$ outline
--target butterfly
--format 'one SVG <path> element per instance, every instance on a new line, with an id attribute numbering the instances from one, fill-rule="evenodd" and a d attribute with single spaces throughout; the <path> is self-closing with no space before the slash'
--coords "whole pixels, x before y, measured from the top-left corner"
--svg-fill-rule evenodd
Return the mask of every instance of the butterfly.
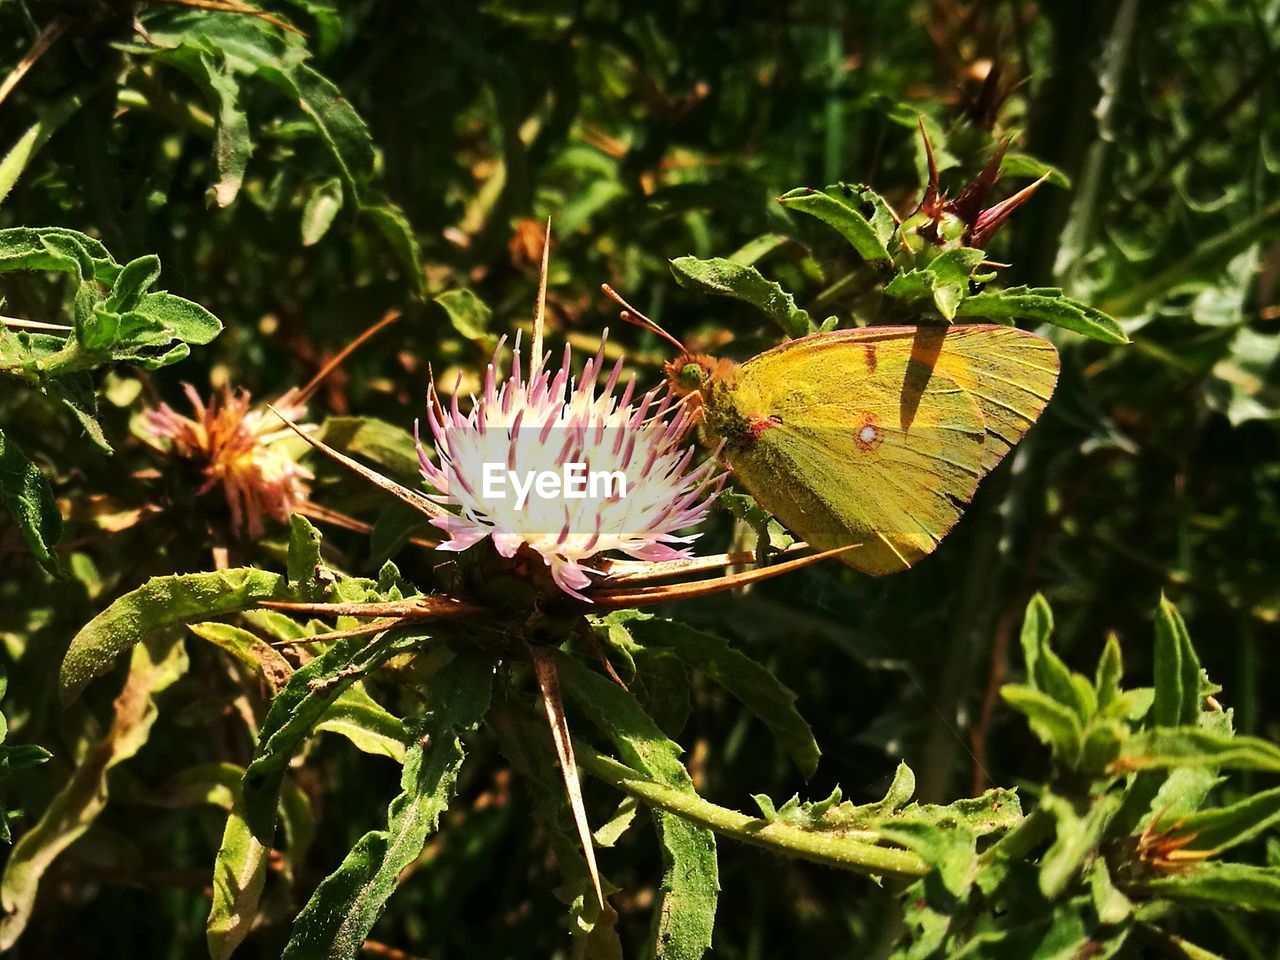
<path id="1" fill-rule="evenodd" d="M 934 551 L 962 514 L 980 482 L 1036 422 L 1054 391 L 1059 373 L 1059 355 L 1050 341 L 1014 327 L 988 324 L 967 325 L 876 326 L 819 333 L 785 342 L 740 364 L 692 352 L 614 295 L 624 305 L 624 318 L 668 338 L 682 353 L 663 367 L 672 392 L 699 408 L 698 437 L 731 467 L 735 481 L 794 534 L 821 551 L 857 543 L 840 558 L 858 570 L 875 576 L 902 571 Z"/>

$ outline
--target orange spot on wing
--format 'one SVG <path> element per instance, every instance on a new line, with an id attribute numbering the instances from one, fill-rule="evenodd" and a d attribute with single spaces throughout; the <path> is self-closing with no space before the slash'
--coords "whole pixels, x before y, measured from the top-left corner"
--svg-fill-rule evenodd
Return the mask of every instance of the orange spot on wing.
<path id="1" fill-rule="evenodd" d="M 864 346 L 864 353 L 865 361 L 868 372 L 873 372 L 876 370 L 877 362 L 876 348 L 874 344 L 867 342 Z"/>

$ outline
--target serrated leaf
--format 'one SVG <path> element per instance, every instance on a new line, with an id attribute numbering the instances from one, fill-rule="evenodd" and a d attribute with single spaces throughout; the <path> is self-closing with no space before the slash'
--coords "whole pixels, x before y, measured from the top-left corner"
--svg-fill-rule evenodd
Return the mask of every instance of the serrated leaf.
<path id="1" fill-rule="evenodd" d="M 137 753 L 146 742 L 157 715 L 154 697 L 185 673 L 188 661 L 179 635 L 172 634 L 135 646 L 123 690 L 115 700 L 112 724 L 102 737 L 91 744 L 67 782 L 49 802 L 38 822 L 15 843 L 0 880 L 0 903 L 6 915 L 0 921 L 0 952 L 11 948 L 29 920 L 41 878 L 57 857 L 91 827 L 109 800 L 108 771 Z"/>
<path id="2" fill-rule="evenodd" d="M 1001 290 L 987 291 L 965 298 L 956 310 L 956 319 L 972 319 L 979 318 L 1010 323 L 1018 320 L 1050 323 L 1102 342 L 1117 344 L 1129 343 L 1129 338 L 1114 319 L 1101 311 L 1068 297 L 1059 288 L 1034 288 L 1020 286 Z"/>
<path id="3" fill-rule="evenodd" d="M 56 575 L 60 573 L 60 566 L 52 550 L 62 534 L 62 519 L 57 507 L 52 489 L 44 476 L 18 445 L 11 440 L 0 429 L 0 502 L 11 516 L 35 558 L 46 571 Z"/>
<path id="4" fill-rule="evenodd" d="M 663 811 L 655 811 L 654 818 L 660 838 L 665 869 L 659 902 L 655 909 L 654 950 L 659 960 L 699 960 L 709 948 L 719 888 L 714 833 Z M 564 655 L 556 658 L 563 690 L 614 745 L 625 763 L 653 780 L 696 795 L 689 775 L 679 760 L 680 747 L 666 737 L 628 692 Z"/>
<path id="5" fill-rule="evenodd" d="M 74 700 L 90 680 L 108 670 L 117 656 L 133 647 L 149 633 L 165 626 L 242 610 L 266 599 L 288 599 L 291 594 L 283 576 L 249 567 L 216 572 L 153 577 L 142 586 L 117 599 L 76 634 L 63 660 L 59 674 L 59 688 L 64 704 Z"/>
<path id="6" fill-rule="evenodd" d="M 707 294 L 725 296 L 742 301 L 762 311 L 779 325 L 788 337 L 795 338 L 814 332 L 816 328 L 807 312 L 797 307 L 792 296 L 777 283 L 767 280 L 754 267 L 742 266 L 724 258 L 704 260 L 689 256 L 671 260 L 670 267 L 679 285 Z"/>
<path id="7" fill-rule="evenodd" d="M 864 260 L 875 265 L 889 264 L 891 257 L 886 246 L 896 224 L 886 204 L 867 187 L 854 188 L 845 184 L 838 184 L 821 191 L 810 188 L 798 188 L 783 195 L 778 202 L 784 206 L 817 218 L 837 230 Z"/>
<path id="8" fill-rule="evenodd" d="M 480 654 L 462 654 L 433 677 L 428 693 L 432 707 L 414 727 L 414 744 L 407 755 L 401 781 L 401 793 L 390 803 L 386 829 L 366 833 L 349 852 L 341 866 L 321 883 L 299 915 L 283 954 L 284 960 L 354 960 L 396 886 L 400 873 L 421 854 L 428 835 L 433 831 L 451 799 L 464 756 L 461 734 L 478 726 L 488 709 L 493 673 L 493 662 Z"/>

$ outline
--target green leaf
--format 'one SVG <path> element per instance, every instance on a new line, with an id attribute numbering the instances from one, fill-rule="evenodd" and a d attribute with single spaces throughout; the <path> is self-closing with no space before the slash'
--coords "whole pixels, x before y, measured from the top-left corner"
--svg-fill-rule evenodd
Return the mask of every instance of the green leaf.
<path id="1" fill-rule="evenodd" d="M 723 638 L 696 630 L 674 621 L 640 617 L 627 623 L 633 637 L 645 648 L 668 650 L 691 667 L 709 675 L 724 687 L 769 728 L 806 778 L 814 774 L 819 760 L 820 751 L 809 726 L 795 708 L 796 694 L 784 685 L 766 668 L 733 647 Z"/>
<path id="2" fill-rule="evenodd" d="M 0 880 L 0 903 L 6 915 L 0 921 L 0 951 L 9 950 L 25 928 L 36 900 L 37 888 L 44 873 L 60 854 L 87 831 L 106 806 L 109 798 L 108 771 L 137 753 L 146 742 L 157 715 L 154 697 L 178 679 L 187 669 L 187 657 L 179 634 L 170 634 L 134 647 L 130 670 L 121 693 L 115 700 L 112 724 L 103 736 L 90 745 L 65 785 L 55 794 L 37 823 L 15 843 Z"/>
<path id="3" fill-rule="evenodd" d="M 91 375 L 84 373 L 65 376 L 58 379 L 47 381 L 45 388 L 50 395 L 56 397 L 76 418 L 91 441 L 100 452 L 110 456 L 113 451 L 97 419 L 97 397 Z"/>
<path id="4" fill-rule="evenodd" d="M 1112 634 L 1109 635 L 1099 660 L 1095 676 L 1095 691 L 1099 713 L 1108 713 L 1113 704 L 1121 704 L 1122 690 L 1120 683 L 1123 673 L 1123 660 L 1118 638 Z"/>
<path id="5" fill-rule="evenodd" d="M 1004 156 L 1000 165 L 1001 175 L 1005 177 L 1039 179 L 1048 173 L 1048 183 L 1063 188 L 1070 189 L 1072 180 L 1057 168 L 1030 155 L 1015 151 L 1007 151 Z"/>
<path id="6" fill-rule="evenodd" d="M 1121 804 L 1121 795 L 1112 793 L 1090 798 L 1082 802 L 1083 809 L 1057 794 L 1048 792 L 1041 798 L 1039 806 L 1050 813 L 1056 822 L 1056 833 L 1054 841 L 1041 859 L 1039 866 L 1039 887 L 1045 898 L 1052 901 L 1058 899 L 1077 876 L 1088 857 L 1096 851 Z"/>
<path id="7" fill-rule="evenodd" d="M 188 624 L 188 629 L 197 636 L 212 643 L 228 653 L 249 670 L 260 675 L 274 696 L 288 681 L 293 672 L 293 667 L 278 650 L 251 632 L 229 624 L 214 622 Z"/>
<path id="8" fill-rule="evenodd" d="M 1118 772 L 1170 769 L 1182 767 L 1207 767 L 1280 773 L 1280 747 L 1259 738 L 1226 734 L 1193 727 L 1159 727 L 1133 735 L 1124 742 L 1113 768 Z"/>
<path id="9" fill-rule="evenodd" d="M 290 515 L 290 536 L 287 557 L 287 576 L 290 586 L 306 597 L 317 596 L 324 591 L 325 586 L 321 555 L 322 536 L 319 530 L 303 515 L 295 513 Z"/>
<path id="10" fill-rule="evenodd" d="M 1273 201 L 1248 217 L 1234 218 L 1226 229 L 1211 237 L 1198 237 L 1196 243 L 1189 245 L 1187 254 L 1137 284 L 1129 284 L 1099 304 L 1111 313 L 1123 316 L 1134 316 L 1150 308 L 1161 298 L 1184 285 L 1201 279 L 1214 277 L 1237 255 L 1255 245 L 1264 242 L 1280 232 L 1280 201 Z"/>
<path id="11" fill-rule="evenodd" d="M 161 270 L 160 259 L 154 255 L 147 255 L 131 261 L 121 269 L 103 306 L 106 311 L 113 313 L 122 313 L 131 311 L 138 307 L 144 295 L 159 277 Z"/>
<path id="12" fill-rule="evenodd" d="M 213 112 L 215 123 L 213 155 L 218 176 L 211 190 L 213 200 L 218 207 L 225 208 L 235 201 L 243 183 L 248 162 L 254 150 L 248 117 L 242 107 L 239 77 L 217 45 L 197 36 L 191 36 L 184 42 L 163 44 L 157 49 L 145 51 L 159 61 L 172 66 L 191 77 L 200 88 Z"/>
<path id="13" fill-rule="evenodd" d="M 83 103 L 79 95 L 70 95 L 44 109 L 39 119 L 22 135 L 14 146 L 0 160 L 0 205 L 2 205 L 10 192 L 35 155 L 40 150 L 53 134 Z"/>
<path id="14" fill-rule="evenodd" d="M 670 266 L 673 274 L 680 285 L 703 293 L 731 297 L 756 307 L 776 322 L 789 337 L 796 338 L 814 332 L 816 328 L 807 312 L 797 307 L 791 295 L 778 284 L 767 280 L 753 267 L 742 266 L 723 258 L 703 260 L 692 257 L 683 257 L 671 261 Z"/>
<path id="15" fill-rule="evenodd" d="M 774 552 L 790 547 L 796 541 L 768 511 L 764 510 L 751 496 L 734 490 L 723 490 L 715 499 L 714 507 L 726 510 L 737 520 L 742 521 L 754 531 L 756 538 L 754 549 L 757 563 L 766 563 Z"/>
<path id="16" fill-rule="evenodd" d="M 271 705 L 263 721 L 254 758 L 246 769 L 243 789 L 245 818 L 257 839 L 266 844 L 271 844 L 275 831 L 276 815 L 285 769 L 292 756 L 343 691 L 395 654 L 411 649 L 428 639 L 422 634 L 411 629 L 377 634 L 373 639 L 354 637 L 337 640 L 322 654 L 298 669 Z"/>
<path id="17" fill-rule="evenodd" d="M 327 707 L 314 727 L 315 732 L 330 732 L 344 737 L 364 753 L 388 757 L 401 764 L 405 763 L 406 745 L 409 738 L 404 722 L 372 698 L 362 684 L 357 683 L 346 689 Z"/>
<path id="18" fill-rule="evenodd" d="M 892 258 L 886 246 L 894 230 L 895 222 L 885 203 L 867 187 L 854 188 L 842 183 L 818 191 L 812 188 L 798 188 L 783 195 L 778 202 L 784 206 L 817 218 L 837 230 L 864 260 L 874 265 L 887 265 Z"/>
<path id="19" fill-rule="evenodd" d="M 432 707 L 413 728 L 414 745 L 409 749 L 401 779 L 401 792 L 389 805 L 386 829 L 369 832 L 358 841 L 335 872 L 321 883 L 297 918 L 283 956 L 287 960 L 354 960 L 395 889 L 401 872 L 420 855 L 430 832 L 434 831 L 453 794 L 464 755 L 461 734 L 478 726 L 488 709 L 494 664 L 485 656 L 469 653 L 460 655 L 431 679 L 428 693 Z"/>
<path id="20" fill-rule="evenodd" d="M 1053 629 L 1052 611 L 1042 594 L 1036 593 L 1028 603 L 1020 636 L 1020 641 L 1027 667 L 1028 681 L 1034 688 L 1074 711 L 1082 725 L 1088 723 L 1096 709 L 1096 698 L 1090 685 L 1074 675 L 1051 647 L 1050 642 Z"/>
<path id="21" fill-rule="evenodd" d="M 245 821 L 237 782 L 235 804 L 228 816 L 213 868 L 211 909 L 206 922 L 206 943 L 211 960 L 224 960 L 231 955 L 251 930 L 265 884 L 268 848 L 257 840 Z"/>
<path id="22" fill-rule="evenodd" d="M 970 319 L 981 318 L 1009 323 L 1019 320 L 1050 323 L 1102 342 L 1118 344 L 1129 343 L 1129 338 L 1113 318 L 1079 301 L 1066 297 L 1062 290 L 1057 288 L 1034 288 L 1020 286 L 1001 290 L 987 291 L 966 298 L 957 308 L 956 319 Z"/>
<path id="23" fill-rule="evenodd" d="M 335 177 L 320 184 L 313 189 L 304 206 L 301 223 L 301 237 L 303 246 L 313 246 L 326 235 L 341 209 L 344 200 L 343 185 L 339 178 Z"/>
<path id="24" fill-rule="evenodd" d="M 226 80 L 209 73 L 202 80 L 220 85 L 214 89 L 220 112 L 229 108 L 226 99 L 232 92 L 235 75 L 255 75 L 285 93 L 305 113 L 337 165 L 342 180 L 358 208 L 360 193 L 373 174 L 375 151 L 367 127 L 338 89 L 305 62 L 309 54 L 299 36 L 280 33 L 275 27 L 256 18 L 243 16 L 222 17 L 206 15 L 203 11 L 181 11 L 146 25 L 156 43 L 129 47 L 131 54 L 173 58 L 172 49 L 185 45 L 216 58 L 215 63 L 234 75 Z M 222 174 L 234 176 L 247 144 L 235 128 L 238 118 L 233 114 L 225 118 L 234 126 L 227 139 L 236 152 Z M 189 57 L 176 65 L 189 70 L 194 68 Z"/>
<path id="25" fill-rule="evenodd" d="M 322 441 L 352 455 L 367 458 L 390 471 L 392 475 L 404 480 L 417 479 L 421 474 L 413 435 L 400 427 L 371 417 L 329 417 L 324 422 L 318 436 Z"/>
<path id="26" fill-rule="evenodd" d="M 489 330 L 492 314 L 491 309 L 470 290 L 464 288 L 447 291 L 433 298 L 446 312 L 454 329 L 463 337 L 491 349 L 496 342 L 496 338 Z"/>
<path id="27" fill-rule="evenodd" d="M 654 950 L 659 960 L 697 960 L 709 949 L 719 888 L 714 833 L 663 811 L 655 811 L 654 818 L 660 837 L 665 870 L 659 903 L 655 907 Z M 693 783 L 679 759 L 680 748 L 666 737 L 628 692 L 564 655 L 556 657 L 563 690 L 613 743 L 626 764 L 651 779 L 696 797 Z"/>
<path id="28" fill-rule="evenodd" d="M 1186 849 L 1219 853 L 1245 842 L 1267 831 L 1280 821 L 1280 788 L 1274 788 L 1245 798 L 1228 806 L 1168 817 L 1153 825 L 1156 830 L 1171 829 L 1175 835 L 1189 837 Z"/>
<path id="29" fill-rule="evenodd" d="M 221 321 L 205 308 L 193 302 L 166 292 L 156 292 L 145 295 L 134 312 L 139 316 L 160 327 L 165 340 L 179 340 L 189 344 L 204 345 L 216 338 L 223 329 Z"/>
<path id="30" fill-rule="evenodd" d="M 1155 695 L 1151 713 L 1152 722 L 1157 725 L 1170 727 L 1195 724 L 1201 712 L 1201 668 L 1184 623 L 1176 608 L 1163 595 L 1156 615 L 1155 628 L 1156 638 L 1154 659 Z"/>
<path id="31" fill-rule="evenodd" d="M 900 274 L 885 286 L 884 294 L 909 303 L 929 295 L 943 319 L 949 322 L 955 317 L 960 303 L 967 297 L 972 272 L 986 257 L 982 250 L 966 247 L 961 247 L 939 254 L 927 267 Z"/>
<path id="32" fill-rule="evenodd" d="M 17 445 L 0 430 L 0 502 L 12 517 L 32 553 L 45 570 L 55 575 L 60 573 L 59 563 L 51 550 L 62 534 L 62 519 L 58 511 L 51 486 L 35 465 Z"/>
<path id="33" fill-rule="evenodd" d="M 416 296 L 421 300 L 426 286 L 426 278 L 423 267 L 421 249 L 412 226 L 401 207 L 388 201 L 366 205 L 361 208 L 361 215 L 369 218 L 382 234 L 402 264 Z"/>
<path id="34" fill-rule="evenodd" d="M 1160 878 L 1145 881 L 1142 885 L 1144 891 L 1155 896 L 1207 905 L 1238 909 L 1280 910 L 1280 869 L 1236 863 L 1214 862 L 1210 861 Z"/>
<path id="35" fill-rule="evenodd" d="M 933 867 L 942 886 L 958 903 L 964 900 L 973 881 L 974 866 L 976 859 L 976 835 L 960 821 L 949 824 L 945 829 L 933 821 L 905 816 L 882 825 L 879 830 L 882 836 L 905 847 L 918 855 Z"/>
<path id="36" fill-rule="evenodd" d="M 242 568 L 216 572 L 153 577 L 142 586 L 119 598 L 81 629 L 72 640 L 59 671 L 59 688 L 64 704 L 74 700 L 90 680 L 108 670 L 117 656 L 133 647 L 149 633 L 164 626 L 241 610 L 267 599 L 289 599 L 291 592 L 280 575 L 250 568 Z"/>
<path id="37" fill-rule="evenodd" d="M 1100 923 L 1107 926 L 1115 926 L 1123 922 L 1133 913 L 1134 907 L 1132 901 L 1114 885 L 1105 858 L 1099 857 L 1089 866 L 1087 879 L 1089 883 L 1090 893 L 1095 913 Z"/>
<path id="38" fill-rule="evenodd" d="M 1054 698 L 1030 686 L 1006 683 L 1000 690 L 1001 696 L 1012 707 L 1025 715 L 1033 732 L 1041 741 L 1050 746 L 1055 757 L 1065 766 L 1072 767 L 1078 760 L 1083 744 L 1083 730 L 1077 713 Z"/>

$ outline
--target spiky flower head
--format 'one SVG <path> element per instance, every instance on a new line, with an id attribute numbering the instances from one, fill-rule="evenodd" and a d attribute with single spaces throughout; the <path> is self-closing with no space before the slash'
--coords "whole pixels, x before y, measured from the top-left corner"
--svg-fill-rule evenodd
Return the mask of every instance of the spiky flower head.
<path id="1" fill-rule="evenodd" d="M 694 415 L 661 387 L 637 396 L 634 376 L 618 391 L 624 362 L 620 358 L 603 381 L 605 347 L 586 362 L 580 380 L 572 377 L 570 348 L 566 346 L 559 370 L 548 370 L 545 358 L 535 356 L 528 380 L 521 377 L 520 343 L 517 337 L 510 374 L 501 376 L 501 342 L 486 370 L 482 391 L 464 415 L 455 390 L 447 410 L 440 400 L 433 380 L 429 388 L 427 421 L 439 463 L 432 463 L 419 437 L 418 452 L 423 477 L 438 493 L 437 502 L 458 507 L 457 513 L 431 521 L 450 538 L 440 549 L 461 551 L 488 537 L 500 555 L 511 559 L 523 546 L 542 558 L 559 589 L 581 600 L 599 566 L 592 560 L 613 551 L 644 562 L 686 559 L 697 535 L 684 532 L 704 518 L 725 477 L 712 458 L 695 464 L 695 447 L 686 442 Z M 486 468 L 514 484 L 520 479 L 563 470 L 567 465 L 581 466 L 581 476 L 623 476 L 624 483 L 574 499 L 564 496 L 530 496 L 523 501 L 504 485 L 502 497 L 486 486 Z"/>
<path id="2" fill-rule="evenodd" d="M 920 203 L 915 212 L 904 222 L 901 232 L 905 243 L 914 250 L 925 241 L 932 246 L 947 248 L 961 245 L 982 249 L 1017 209 L 1027 202 L 1048 178 L 1048 174 L 1007 198 L 988 207 L 984 206 L 1001 175 L 1001 163 L 1012 141 L 1006 141 L 1001 144 L 980 173 L 952 200 L 941 191 L 937 164 L 932 145 L 922 120 L 920 127 L 928 169 L 928 181 Z"/>
<path id="3" fill-rule="evenodd" d="M 264 409 L 253 408 L 247 391 L 224 389 L 213 394 L 207 404 L 190 384 L 182 384 L 194 415 L 184 416 L 165 403 L 143 414 L 143 429 L 156 439 L 167 442 L 169 455 L 192 465 L 206 477 L 198 492 L 202 494 L 221 484 L 236 532 L 255 540 L 263 534 L 265 517 L 284 522 L 309 493 L 308 482 L 314 475 L 297 462 L 287 443 L 280 443 L 292 434 Z M 292 419 L 302 416 L 306 408 L 300 404 L 283 404 L 280 411 Z"/>

